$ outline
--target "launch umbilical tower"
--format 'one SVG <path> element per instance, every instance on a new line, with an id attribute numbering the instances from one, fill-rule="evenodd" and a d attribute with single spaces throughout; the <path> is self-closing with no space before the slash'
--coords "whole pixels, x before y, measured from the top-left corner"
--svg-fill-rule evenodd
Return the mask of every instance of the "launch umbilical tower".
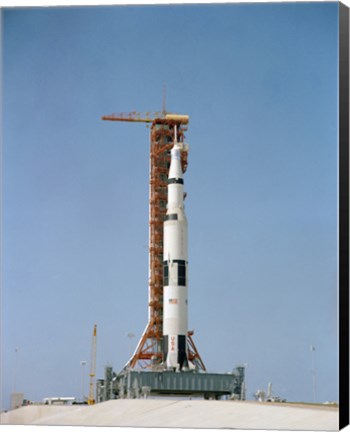
<path id="1" fill-rule="evenodd" d="M 167 209 L 167 190 L 170 161 L 170 149 L 174 146 L 175 134 L 177 140 L 181 145 L 181 163 L 182 171 L 185 172 L 187 167 L 188 147 L 184 140 L 190 116 L 168 113 L 163 110 L 162 112 L 141 114 L 134 112 L 126 114 L 125 113 L 103 116 L 101 120 L 150 123 L 150 152 L 149 205 L 149 245 L 148 322 L 145 329 L 133 354 L 125 366 L 130 369 L 138 368 L 156 370 L 161 367 L 163 360 L 163 284 L 163 226 Z M 192 339 L 193 331 L 188 331 L 187 339 L 188 358 L 198 370 L 206 371 L 205 367 Z"/>

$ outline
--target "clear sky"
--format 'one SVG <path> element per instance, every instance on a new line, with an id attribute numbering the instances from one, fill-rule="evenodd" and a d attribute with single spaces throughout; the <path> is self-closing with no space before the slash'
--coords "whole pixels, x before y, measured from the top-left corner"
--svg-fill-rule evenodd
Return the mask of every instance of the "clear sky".
<path id="1" fill-rule="evenodd" d="M 142 124 L 102 122 L 100 116 L 114 112 L 161 110 L 163 84 L 167 85 L 167 110 L 191 115 L 187 139 L 190 145 L 189 164 L 185 177 L 186 209 L 189 225 L 189 322 L 198 349 L 209 372 L 228 372 L 239 364 L 247 364 L 247 398 L 272 381 L 274 393 L 292 401 L 313 401 L 311 345 L 315 345 L 316 401 L 338 400 L 337 273 L 337 167 L 338 3 L 293 3 L 289 4 L 258 4 L 9 9 L 3 10 L 3 109 L 2 370 L 2 408 L 8 408 L 13 387 L 35 402 L 50 396 L 82 396 L 82 360 L 88 360 L 85 372 L 85 391 L 87 395 L 92 332 L 94 323 L 98 324 L 97 377 L 103 377 L 106 363 L 119 372 L 128 359 L 147 323 L 149 130 Z M 137 335 L 131 341 L 126 333 Z"/>

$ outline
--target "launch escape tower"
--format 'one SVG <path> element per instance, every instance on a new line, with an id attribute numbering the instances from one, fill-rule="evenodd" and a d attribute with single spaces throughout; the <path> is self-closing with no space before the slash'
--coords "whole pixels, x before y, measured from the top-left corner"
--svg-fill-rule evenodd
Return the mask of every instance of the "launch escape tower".
<path id="1" fill-rule="evenodd" d="M 168 114 L 163 108 L 163 112 L 140 114 L 135 112 L 115 114 L 103 116 L 101 120 L 150 123 L 150 167 L 149 190 L 149 245 L 148 322 L 139 342 L 133 354 L 123 369 L 145 369 L 153 371 L 161 370 L 163 361 L 163 247 L 163 228 L 167 207 L 167 193 L 168 175 L 170 163 L 170 150 L 174 143 L 176 129 L 177 141 L 183 144 L 183 150 L 181 154 L 181 161 L 182 171 L 185 172 L 187 167 L 188 147 L 185 143 L 185 133 L 189 120 L 189 115 Z M 188 358 L 198 371 L 207 371 L 192 339 L 193 331 L 188 331 L 187 339 Z"/>

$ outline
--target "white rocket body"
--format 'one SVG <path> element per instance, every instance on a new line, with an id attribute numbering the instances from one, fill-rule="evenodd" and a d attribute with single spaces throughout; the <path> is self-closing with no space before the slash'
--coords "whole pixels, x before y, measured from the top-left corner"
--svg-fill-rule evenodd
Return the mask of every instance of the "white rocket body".
<path id="1" fill-rule="evenodd" d="M 175 137 L 175 144 L 171 151 L 171 161 L 168 179 L 168 200 L 166 218 L 164 224 L 164 232 L 163 237 L 164 241 L 163 256 L 164 281 L 163 296 L 163 343 L 164 359 L 166 368 L 171 369 L 173 368 L 180 369 L 189 367 L 187 348 L 188 316 L 188 304 L 187 269 L 188 261 L 187 238 L 187 221 L 184 210 L 184 203 L 183 176 L 181 164 L 180 144 L 176 142 Z"/>

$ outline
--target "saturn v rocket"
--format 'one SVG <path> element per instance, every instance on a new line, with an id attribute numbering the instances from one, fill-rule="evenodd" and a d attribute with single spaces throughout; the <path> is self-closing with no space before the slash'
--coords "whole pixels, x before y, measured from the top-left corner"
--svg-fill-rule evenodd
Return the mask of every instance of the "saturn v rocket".
<path id="1" fill-rule="evenodd" d="M 189 362 L 187 348 L 188 316 L 188 297 L 187 274 L 188 259 L 187 236 L 187 221 L 184 209 L 184 184 L 181 163 L 181 147 L 184 143 L 177 143 L 176 129 L 174 145 L 171 151 L 171 160 L 168 178 L 168 196 L 167 211 L 164 223 L 164 230 L 163 239 L 164 243 L 163 268 L 164 283 L 163 292 L 163 349 L 165 368 L 170 369 L 185 369 L 192 366 Z"/>

